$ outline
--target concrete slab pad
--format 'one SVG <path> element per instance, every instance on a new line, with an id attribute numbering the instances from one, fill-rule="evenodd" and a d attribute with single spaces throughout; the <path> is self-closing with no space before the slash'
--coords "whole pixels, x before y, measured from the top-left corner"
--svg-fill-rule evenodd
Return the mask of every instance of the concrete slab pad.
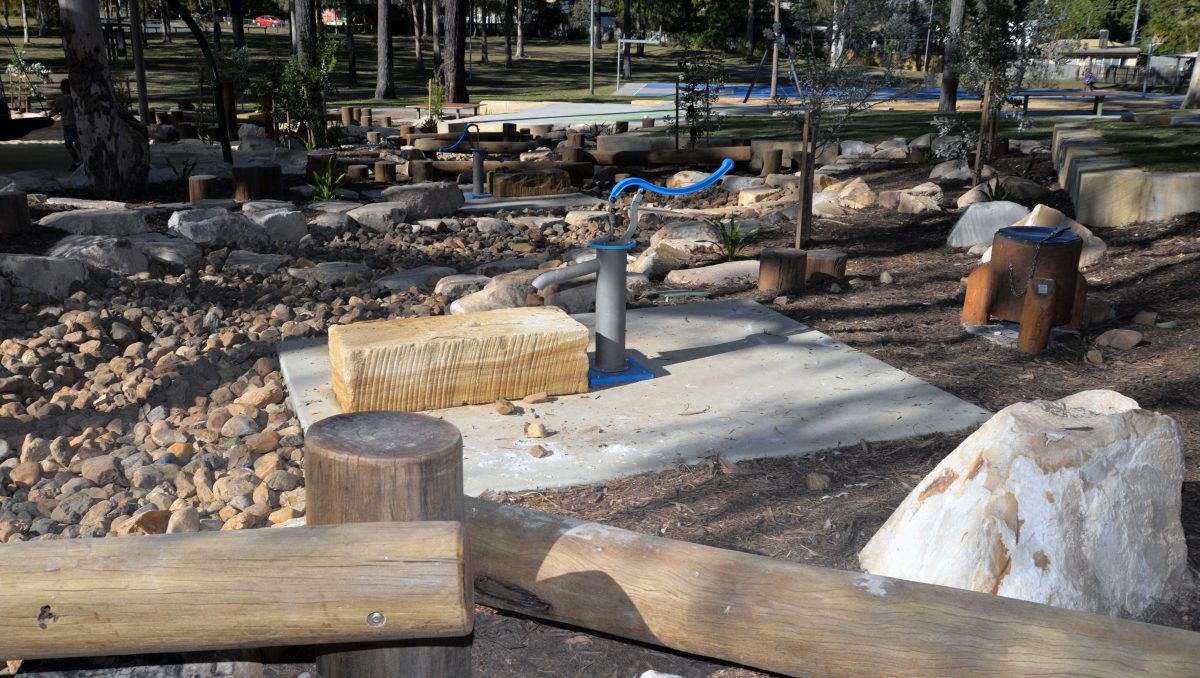
<path id="1" fill-rule="evenodd" d="M 628 348 L 657 376 L 653 380 L 560 397 L 543 404 L 523 405 L 521 414 L 502 416 L 489 404 L 428 412 L 457 425 L 464 435 L 465 481 L 467 494 L 594 483 L 648 471 L 662 470 L 717 454 L 728 460 L 801 455 L 856 442 L 900 439 L 929 433 L 962 431 L 984 422 L 990 413 L 769 309 L 748 301 L 723 301 L 633 310 L 628 313 Z M 280 343 L 280 360 L 292 403 L 304 427 L 341 411 L 331 393 L 327 346 L 322 338 Z M 542 422 L 552 434 L 546 439 L 523 438 L 525 422 Z M 536 460 L 527 451 L 538 443 L 552 454 Z M 573 316 L 591 328 L 593 313 Z"/>

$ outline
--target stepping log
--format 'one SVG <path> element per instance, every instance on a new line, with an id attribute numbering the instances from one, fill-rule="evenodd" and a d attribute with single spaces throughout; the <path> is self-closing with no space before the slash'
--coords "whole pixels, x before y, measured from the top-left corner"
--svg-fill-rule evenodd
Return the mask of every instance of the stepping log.
<path id="1" fill-rule="evenodd" d="M 188 183 L 189 195 L 188 202 L 192 203 L 216 197 L 215 192 L 217 177 L 212 175 L 193 175 L 189 177 Z"/>
<path id="2" fill-rule="evenodd" d="M 347 166 L 345 174 L 348 180 L 360 181 L 364 181 L 368 179 L 369 166 L 362 164 L 356 164 Z"/>
<path id="3" fill-rule="evenodd" d="M 333 151 L 314 151 L 307 154 L 305 176 L 306 183 L 313 183 L 317 174 L 323 175 L 327 173 L 330 167 L 336 166 L 336 153 Z"/>
<path id="4" fill-rule="evenodd" d="M 232 171 L 234 190 L 234 200 L 241 202 L 279 197 L 282 191 L 282 170 L 280 165 L 276 164 L 265 163 L 263 164 L 234 164 Z"/>
<path id="5" fill-rule="evenodd" d="M 808 250 L 807 255 L 807 261 L 806 282 L 816 280 L 830 280 L 840 283 L 845 277 L 847 258 L 847 253 L 834 250 Z"/>
<path id="6" fill-rule="evenodd" d="M 344 412 L 380 410 L 417 411 L 519 398 L 530 393 L 571 394 L 587 391 L 587 329 L 558 308 L 507 309 L 462 315 L 393 319 L 332 327 L 328 336 L 334 393 Z"/>
<path id="7" fill-rule="evenodd" d="M 808 252 L 793 248 L 765 248 L 760 256 L 759 282 L 758 286 L 759 290 L 772 290 L 789 291 L 803 289 L 806 276 Z"/>
<path id="8" fill-rule="evenodd" d="M 396 176 L 396 163 L 389 161 L 377 161 L 374 166 L 374 180 L 378 182 L 394 183 Z"/>
<path id="9" fill-rule="evenodd" d="M 378 145 L 381 141 L 381 133 L 372 131 L 367 133 L 366 138 L 368 144 L 373 145 Z"/>
<path id="10" fill-rule="evenodd" d="M 347 106 L 340 107 L 341 123 L 343 127 L 347 127 L 353 124 L 355 120 L 355 111 L 353 107 Z"/>
<path id="11" fill-rule="evenodd" d="M 28 208 L 28 200 L 26 192 L 16 191 L 6 191 L 0 194 L 0 236 L 22 234 L 28 232 L 32 226 Z"/>

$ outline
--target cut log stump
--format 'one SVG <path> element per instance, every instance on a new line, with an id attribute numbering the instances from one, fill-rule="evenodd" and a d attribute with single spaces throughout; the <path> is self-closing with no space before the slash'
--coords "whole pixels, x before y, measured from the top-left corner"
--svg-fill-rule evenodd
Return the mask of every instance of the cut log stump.
<path id="1" fill-rule="evenodd" d="M 848 255 L 844 252 L 833 250 L 807 250 L 807 259 L 806 282 L 819 281 L 843 282 L 845 275 Z"/>
<path id="2" fill-rule="evenodd" d="M 790 291 L 803 289 L 806 277 L 808 252 L 793 248 L 768 248 L 763 250 L 760 256 L 759 289 L 764 290 Z"/>
<path id="3" fill-rule="evenodd" d="M 20 191 L 5 191 L 0 194 L 0 236 L 20 235 L 29 231 L 32 227 L 28 206 L 27 193 Z"/>
<path id="4" fill-rule="evenodd" d="M 235 164 L 232 171 L 234 187 L 234 199 L 240 202 L 255 200 L 278 198 L 282 192 L 282 170 L 281 165 L 270 163 L 260 164 Z"/>
<path id="5" fill-rule="evenodd" d="M 215 198 L 217 177 L 212 175 L 191 175 L 188 181 L 189 196 L 188 201 L 192 203 L 208 199 Z"/>

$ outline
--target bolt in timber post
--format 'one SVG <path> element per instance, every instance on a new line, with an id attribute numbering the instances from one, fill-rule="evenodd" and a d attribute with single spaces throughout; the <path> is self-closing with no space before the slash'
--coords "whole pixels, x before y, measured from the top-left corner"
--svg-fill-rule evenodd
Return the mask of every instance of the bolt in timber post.
<path id="1" fill-rule="evenodd" d="M 307 431 L 306 450 L 307 522 L 311 525 L 387 521 L 464 520 L 462 453 L 462 439 L 458 430 L 449 423 L 423 415 L 389 412 L 368 412 L 333 416 L 315 424 Z M 471 675 L 470 636 L 460 639 L 419 640 L 359 645 L 319 645 L 316 664 L 321 678 L 379 678 L 397 676 L 459 677 Z M 387 622 L 381 613 L 369 610 L 364 615 L 365 625 L 381 625 Z M 471 586 L 467 587 L 466 609 L 473 609 Z M 467 581 L 472 581 L 468 562 Z"/>
<path id="2" fill-rule="evenodd" d="M 596 300 L 596 348 L 595 369 L 602 372 L 620 372 L 627 368 L 625 353 L 626 320 L 625 307 L 627 300 L 626 283 L 627 247 L 613 247 L 596 249 L 601 268 L 597 277 Z"/>
<path id="3" fill-rule="evenodd" d="M 486 153 L 482 148 L 473 148 L 472 166 L 473 192 L 476 195 L 482 195 L 486 193 L 484 185 L 485 166 L 484 164 Z"/>

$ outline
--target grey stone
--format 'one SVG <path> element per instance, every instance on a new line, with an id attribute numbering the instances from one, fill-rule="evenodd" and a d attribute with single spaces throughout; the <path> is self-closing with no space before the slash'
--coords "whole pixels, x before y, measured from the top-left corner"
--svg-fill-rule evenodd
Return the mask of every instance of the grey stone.
<path id="1" fill-rule="evenodd" d="M 87 280 L 88 276 L 87 270 L 83 263 L 74 260 L 52 257 L 16 254 L 0 254 L 0 274 L 7 278 L 14 287 L 26 289 L 54 299 L 62 299 L 69 295 L 74 284 Z"/>
<path id="2" fill-rule="evenodd" d="M 371 269 L 364 264 L 352 262 L 322 262 L 312 267 L 300 268 L 293 267 L 288 269 L 289 275 L 302 280 L 309 280 L 328 285 L 347 284 L 360 282 L 371 275 Z"/>
<path id="3" fill-rule="evenodd" d="M 271 240 L 277 242 L 297 242 L 307 234 L 307 225 L 303 213 L 290 207 L 261 210 L 253 210 L 245 214 L 249 219 L 264 229 Z"/>
<path id="4" fill-rule="evenodd" d="M 970 182 L 973 178 L 973 171 L 971 167 L 965 159 L 956 159 L 942 162 L 934 166 L 929 177 L 931 181 L 951 183 L 952 182 Z"/>
<path id="5" fill-rule="evenodd" d="M 757 281 L 759 272 L 759 262 L 754 260 L 721 263 L 714 265 L 691 269 L 681 269 L 669 272 L 665 280 L 666 284 L 687 287 L 722 286 L 749 281 Z"/>
<path id="6" fill-rule="evenodd" d="M 473 274 L 455 274 L 445 276 L 438 280 L 434 289 L 434 295 L 444 295 L 452 299 L 456 299 L 468 294 L 482 289 L 490 280 L 488 276 Z"/>
<path id="7" fill-rule="evenodd" d="M 147 230 L 144 213 L 136 211 L 121 209 L 84 209 L 52 213 L 42 218 L 39 222 L 40 227 L 55 228 L 76 235 L 97 235 L 120 236 L 142 233 Z"/>
<path id="8" fill-rule="evenodd" d="M 201 245 L 216 247 L 234 246 L 244 248 L 254 248 L 264 246 L 270 241 L 265 229 L 249 220 L 246 216 L 230 212 L 220 208 L 209 208 L 175 212 L 168 221 L 168 230 L 172 233 L 188 239 Z"/>
<path id="9" fill-rule="evenodd" d="M 1006 201 L 971 203 L 957 221 L 947 240 L 947 246 L 958 248 L 967 248 L 977 245 L 990 245 L 995 234 L 999 229 L 1011 226 L 1027 216 L 1031 210 L 1021 205 Z"/>
<path id="10" fill-rule="evenodd" d="M 192 267 L 199 263 L 203 255 L 202 250 L 194 243 L 187 239 L 168 236 L 156 233 L 145 233 L 128 237 L 129 242 L 139 249 L 149 260 L 173 267 Z"/>
<path id="11" fill-rule="evenodd" d="M 48 252 L 48 256 L 76 260 L 90 266 L 123 275 L 130 275 L 148 271 L 148 260 L 142 251 L 125 238 L 97 235 L 70 235 L 58 241 Z"/>
<path id="12" fill-rule="evenodd" d="M 244 250 L 234 250 L 227 256 L 224 266 L 225 270 L 264 275 L 268 275 L 286 265 L 290 260 L 289 256 L 276 254 L 261 254 Z"/>
<path id="13" fill-rule="evenodd" d="M 340 200 L 327 200 L 309 204 L 307 207 L 308 211 L 320 212 L 346 213 L 362 206 L 362 203 L 352 201 Z"/>
<path id="14" fill-rule="evenodd" d="M 504 234 L 508 232 L 510 227 L 508 223 L 501 219 L 489 217 L 474 217 L 474 226 L 481 234 Z M 539 224 L 537 228 L 543 228 Z"/>
<path id="15" fill-rule="evenodd" d="M 384 202 L 357 207 L 345 213 L 347 217 L 363 227 L 380 232 L 387 232 L 393 229 L 398 225 L 404 223 L 409 214 L 407 204 L 400 202 Z"/>
<path id="16" fill-rule="evenodd" d="M 843 156 L 868 156 L 874 153 L 876 149 L 874 145 L 864 142 L 856 140 L 846 140 L 839 143 L 839 153 Z"/>
<path id="17" fill-rule="evenodd" d="M 455 268 L 427 265 L 397 272 L 376 280 L 374 284 L 379 287 L 399 291 L 406 291 L 412 287 L 427 289 L 431 283 L 447 276 L 453 276 L 458 272 Z"/>
<path id="18" fill-rule="evenodd" d="M 387 201 L 401 203 L 406 207 L 409 220 L 417 220 L 450 216 L 466 202 L 461 189 L 453 182 L 429 182 L 408 185 L 389 187 L 383 191 L 383 196 Z"/>
<path id="19" fill-rule="evenodd" d="M 530 298 L 535 292 L 531 282 L 541 273 L 535 270 L 501 274 L 492 279 L 483 289 L 454 301 L 450 306 L 450 314 L 460 314 L 526 306 Z"/>
<path id="20" fill-rule="evenodd" d="M 243 213 L 248 215 L 253 212 L 257 212 L 277 210 L 283 209 L 292 210 L 296 209 L 294 203 L 288 201 L 280 200 L 264 199 L 262 200 L 249 201 L 242 204 L 241 208 Z"/>

